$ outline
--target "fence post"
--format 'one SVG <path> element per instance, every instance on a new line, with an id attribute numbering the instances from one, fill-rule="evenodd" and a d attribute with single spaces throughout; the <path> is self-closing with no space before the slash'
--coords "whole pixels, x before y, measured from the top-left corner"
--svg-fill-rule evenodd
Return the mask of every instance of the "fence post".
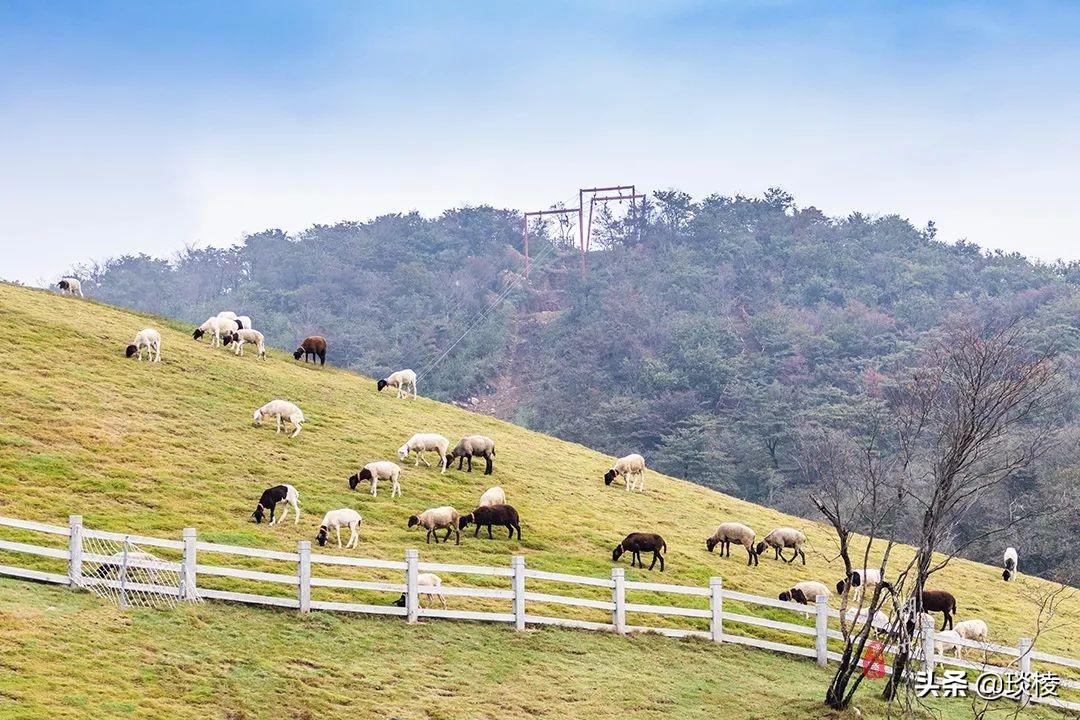
<path id="1" fill-rule="evenodd" d="M 922 620 L 922 643 L 923 669 L 929 677 L 933 677 L 935 665 L 935 620 L 931 617 L 924 617 Z"/>
<path id="2" fill-rule="evenodd" d="M 182 532 L 183 545 L 181 598 L 192 603 L 198 599 L 196 584 L 196 541 L 197 537 L 195 528 L 184 528 Z"/>
<path id="3" fill-rule="evenodd" d="M 68 545 L 69 555 L 68 571 L 69 585 L 74 588 L 80 585 L 82 577 L 82 552 L 83 544 L 82 539 L 83 519 L 81 515 L 69 515 L 69 541 Z"/>
<path id="4" fill-rule="evenodd" d="M 298 566 L 299 594 L 299 608 L 301 613 L 306 613 L 310 612 L 311 595 L 311 546 L 310 541 L 298 541 L 298 548 L 299 559 Z"/>
<path id="5" fill-rule="evenodd" d="M 1019 660 L 1019 671 L 1021 675 L 1021 705 L 1026 706 L 1030 701 L 1029 685 L 1026 680 L 1031 672 L 1031 652 L 1033 645 L 1033 641 L 1031 638 L 1021 637 L 1018 642 Z"/>
<path id="6" fill-rule="evenodd" d="M 828 612 L 827 597 L 824 595 L 817 595 L 815 602 L 816 607 L 815 626 L 815 646 L 817 663 L 823 667 L 827 665 L 828 659 Z"/>
<path id="7" fill-rule="evenodd" d="M 522 556 L 514 556 L 512 559 L 512 566 L 513 574 L 512 578 L 513 586 L 513 610 L 515 618 L 515 629 L 520 631 L 525 629 L 525 558 Z"/>
<path id="8" fill-rule="evenodd" d="M 722 608 L 722 579 L 719 577 L 710 577 L 710 630 L 712 642 L 721 643 L 723 635 Z"/>
<path id="9" fill-rule="evenodd" d="M 405 554 L 406 566 L 406 612 L 407 622 L 412 624 L 417 622 L 419 606 L 418 579 L 418 551 L 415 549 L 407 549 Z"/>
<path id="10" fill-rule="evenodd" d="M 625 570 L 622 568 L 612 568 L 612 578 L 613 583 L 612 598 L 614 604 L 613 617 L 613 624 L 616 632 L 620 634 L 626 634 L 625 587 Z"/>

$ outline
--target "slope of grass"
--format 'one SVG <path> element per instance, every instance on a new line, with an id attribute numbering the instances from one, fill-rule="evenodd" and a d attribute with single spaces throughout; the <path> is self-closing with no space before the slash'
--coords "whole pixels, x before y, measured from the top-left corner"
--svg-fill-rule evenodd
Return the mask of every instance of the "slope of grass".
<path id="1" fill-rule="evenodd" d="M 834 580 L 839 574 L 825 527 L 650 472 L 645 495 L 603 485 L 601 477 L 611 460 L 593 451 L 429 400 L 399 401 L 367 379 L 329 367 L 316 368 L 274 351 L 265 363 L 192 341 L 188 327 L 91 303 L 0 284 L 0 332 L 10 341 L 0 359 L 0 514 L 61 524 L 75 511 L 92 527 L 177 538 L 183 526 L 196 526 L 202 539 L 292 550 L 300 539 L 312 539 L 321 513 L 344 505 L 358 508 L 364 517 L 359 555 L 400 560 L 406 547 L 419 547 L 425 560 L 506 565 L 511 554 L 524 554 L 530 567 L 589 575 L 608 575 L 611 547 L 630 530 L 658 531 L 669 541 L 668 568 L 664 574 L 627 568 L 627 577 L 704 585 L 710 575 L 722 575 L 727 588 L 771 596 L 800 579 Z M 411 629 L 395 619 L 311 615 L 210 604 L 181 612 L 120 614 L 88 596 L 7 580 L 0 582 L 0 648 L 14 644 L 17 652 L 0 652 L 4 664 L 19 672 L 0 674 L 0 715 L 77 717 L 92 707 L 94 716 L 190 716 L 241 711 L 255 717 L 349 716 L 418 717 L 696 716 L 755 706 L 794 717 L 817 713 L 824 675 L 812 663 L 738 648 L 656 638 L 628 639 L 550 629 L 519 635 L 495 626 L 432 621 Z M 488 433 L 498 444 L 495 476 L 406 466 L 400 499 L 349 491 L 346 478 L 366 461 L 393 457 L 397 447 L 415 431 L 436 431 L 455 439 L 467 433 Z M 961 615 L 986 618 L 993 639 L 1008 645 L 1034 630 L 1030 592 L 1043 584 L 1032 577 L 1005 586 L 994 567 L 956 560 L 935 583 L 958 595 Z M 522 542 L 464 537 L 461 545 L 423 545 L 423 536 L 406 528 L 406 517 L 429 506 L 451 504 L 466 511 L 491 484 L 501 485 L 523 517 Z M 740 548 L 724 559 L 706 551 L 702 542 L 722 519 L 743 520 L 761 533 L 788 523 L 806 531 L 812 546 L 807 567 L 766 560 L 748 569 Z M 285 481 L 298 486 L 304 515 L 300 525 L 258 526 L 245 522 L 263 488 Z M 251 410 L 277 396 L 297 401 L 309 420 L 294 440 L 251 424 Z M 151 365 L 124 359 L 122 350 L 138 329 L 151 324 L 163 329 L 163 362 Z M 1075 653 L 1071 623 L 1080 617 L 1080 603 L 1070 599 L 1059 620 L 1038 642 L 1045 652 Z M 0 564 L 16 561 L 0 551 Z"/>

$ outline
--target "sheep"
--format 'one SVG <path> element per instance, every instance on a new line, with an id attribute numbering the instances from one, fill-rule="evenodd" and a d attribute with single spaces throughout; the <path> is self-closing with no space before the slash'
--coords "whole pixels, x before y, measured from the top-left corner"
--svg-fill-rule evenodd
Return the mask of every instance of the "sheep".
<path id="1" fill-rule="evenodd" d="M 1005 549 L 1003 557 L 1004 570 L 1002 576 L 1005 581 L 1010 581 L 1017 569 L 1018 557 L 1017 550 L 1011 546 Z"/>
<path id="2" fill-rule="evenodd" d="M 440 577 L 433 573 L 419 573 L 417 576 L 417 583 L 418 587 L 422 587 L 441 588 L 442 582 Z M 423 607 L 422 599 L 425 594 L 429 595 L 433 595 L 439 599 L 444 609 L 447 607 L 446 601 L 441 593 L 436 592 L 432 593 L 420 593 L 418 596 L 418 603 Z M 402 593 L 398 599 L 392 605 L 399 607 L 406 607 L 406 594 Z"/>
<path id="3" fill-rule="evenodd" d="M 962 647 L 959 643 L 963 638 L 956 630 L 945 630 L 935 634 L 934 643 L 935 653 L 940 656 L 944 656 L 944 653 L 954 648 L 957 659 L 962 659 Z"/>
<path id="4" fill-rule="evenodd" d="M 892 587 L 890 583 L 882 581 L 882 574 L 880 568 L 863 568 L 865 569 L 851 571 L 842 579 L 836 583 L 837 593 L 842 594 L 850 588 L 870 587 L 881 584 L 888 588 Z"/>
<path id="5" fill-rule="evenodd" d="M 787 602 L 794 602 L 800 604 L 806 605 L 814 603 L 818 595 L 824 595 L 827 599 L 831 596 L 831 592 L 825 584 L 818 581 L 800 581 L 789 589 L 784 591 L 779 594 L 779 600 Z"/>
<path id="6" fill-rule="evenodd" d="M 867 611 L 868 608 L 851 607 L 846 610 L 844 614 L 844 618 L 848 623 L 856 622 L 865 623 L 869 615 Z M 873 615 L 872 626 L 880 630 L 886 629 L 889 625 L 890 621 L 890 617 L 885 613 L 880 610 L 876 610 Z"/>
<path id="7" fill-rule="evenodd" d="M 423 457 L 423 453 L 432 451 L 437 452 L 441 462 L 441 472 L 445 473 L 447 465 L 447 450 L 449 446 L 449 439 L 437 433 L 416 433 L 398 449 L 399 460 L 405 460 L 411 452 L 416 454 L 416 467 L 422 461 L 426 466 L 431 467 L 429 463 Z"/>
<path id="8" fill-rule="evenodd" d="M 644 567 L 639 554 L 643 551 L 652 551 L 653 556 L 649 569 L 651 571 L 659 559 L 660 571 L 663 572 L 665 564 L 663 555 L 660 551 L 667 552 L 666 543 L 660 535 L 653 533 L 644 533 L 637 532 L 627 535 L 612 551 L 612 561 L 616 562 L 624 552 L 630 552 L 632 556 L 631 566 Z"/>
<path id="9" fill-rule="evenodd" d="M 254 511 L 251 516 L 252 522 L 261 523 L 267 510 L 269 513 L 269 524 L 273 525 L 284 520 L 288 512 L 288 505 L 276 521 L 274 517 L 277 503 L 284 501 L 291 505 L 294 511 L 295 525 L 299 522 L 298 492 L 292 485 L 282 484 L 264 490 Z"/>
<path id="10" fill-rule="evenodd" d="M 140 362 L 142 361 L 142 351 L 145 346 L 147 355 L 147 361 L 160 362 L 161 335 L 155 328 L 145 328 L 137 333 L 132 342 L 126 348 L 126 357 L 129 358 L 137 354 Z"/>
<path id="11" fill-rule="evenodd" d="M 412 369 L 403 369 L 395 372 L 377 382 L 377 389 L 380 393 L 387 386 L 394 387 L 397 391 L 396 397 L 400 399 L 409 397 L 408 389 L 411 389 L 412 399 L 415 399 L 417 395 L 417 375 Z"/>
<path id="12" fill-rule="evenodd" d="M 142 551 L 126 551 L 121 550 L 109 556 L 108 561 L 102 562 L 91 571 L 86 572 L 87 575 L 101 579 L 118 580 L 126 562 L 127 567 L 142 567 L 146 564 L 155 563 L 161 565 L 162 561 L 152 554 Z"/>
<path id="13" fill-rule="evenodd" d="M 358 530 L 362 520 L 360 513 L 350 508 L 343 508 L 326 512 L 320 525 L 316 540 L 321 547 L 326 545 L 329 530 L 336 529 L 338 549 L 342 547 L 340 530 L 342 525 L 347 525 L 350 530 L 350 537 L 345 546 L 346 549 L 355 547 L 359 539 Z"/>
<path id="14" fill-rule="evenodd" d="M 489 539 L 493 539 L 492 526 L 497 525 L 509 528 L 509 539 L 513 539 L 515 529 L 520 543 L 521 537 L 519 514 L 513 506 L 504 504 L 489 506 L 480 506 L 476 508 L 469 514 L 461 516 L 459 520 L 459 529 L 465 529 L 471 522 L 476 525 L 473 537 L 477 537 L 481 527 L 486 525 L 489 535 Z"/>
<path id="15" fill-rule="evenodd" d="M 261 424 L 263 417 L 272 417 L 276 419 L 277 425 L 277 433 L 281 433 L 282 425 L 282 417 L 295 426 L 295 430 L 290 437 L 295 437 L 301 432 L 302 424 L 306 421 L 304 414 L 298 406 L 288 401 L 281 399 L 274 399 L 255 411 L 253 416 L 255 426 Z"/>
<path id="16" fill-rule="evenodd" d="M 215 316 L 208 319 L 192 332 L 193 339 L 198 340 L 208 332 L 212 334 L 211 342 L 211 346 L 215 347 L 222 344 L 222 337 L 229 337 L 235 328 L 235 323 L 230 319 Z"/>
<path id="17" fill-rule="evenodd" d="M 250 316 L 238 316 L 233 320 L 236 322 L 238 330 L 248 329 L 248 330 L 252 329 L 252 324 Z"/>
<path id="18" fill-rule="evenodd" d="M 85 297 L 81 288 L 81 283 L 78 279 L 71 277 L 64 277 L 59 281 L 58 286 L 62 294 L 66 294 L 81 297 Z"/>
<path id="19" fill-rule="evenodd" d="M 375 461 L 365 465 L 359 472 L 349 477 L 349 483 L 350 489 L 355 489 L 361 481 L 370 481 L 370 494 L 377 497 L 377 484 L 379 480 L 391 480 L 391 497 L 401 496 L 401 489 L 399 483 L 401 468 L 397 464 L 390 461 Z"/>
<path id="20" fill-rule="evenodd" d="M 460 514 L 457 510 L 450 506 L 443 506 L 436 508 L 428 509 L 421 513 L 408 517 L 408 528 L 418 525 L 427 529 L 426 543 L 430 543 L 433 534 L 437 545 L 439 541 L 436 530 L 445 528 L 447 532 L 443 539 L 445 543 L 452 531 L 456 537 L 455 545 L 460 545 L 460 532 L 459 528 Z"/>
<path id="21" fill-rule="evenodd" d="M 966 640 L 982 643 L 988 642 L 988 627 L 986 621 L 979 619 L 971 619 L 956 623 L 952 630 Z M 962 654 L 958 645 L 958 658 Z"/>
<path id="22" fill-rule="evenodd" d="M 772 547 L 775 551 L 775 558 L 792 564 L 797 557 L 802 557 L 802 565 L 806 564 L 805 553 L 802 548 L 806 541 L 806 535 L 797 529 L 786 527 L 781 527 L 773 530 L 756 546 L 755 550 L 758 555 L 762 554 L 767 547 Z M 781 549 L 794 548 L 794 554 L 790 560 L 785 559 Z"/>
<path id="23" fill-rule="evenodd" d="M 223 340 L 225 345 L 232 343 L 236 344 L 234 355 L 243 356 L 243 347 L 245 343 L 250 343 L 256 346 L 259 359 L 265 360 L 266 351 L 264 340 L 264 335 L 259 331 L 248 329 L 235 330 Z"/>
<path id="24" fill-rule="evenodd" d="M 631 454 L 618 459 L 610 470 L 606 472 L 604 476 L 605 485 L 610 485 L 618 475 L 623 475 L 625 482 L 626 491 L 632 491 L 635 486 L 635 481 L 639 483 L 638 488 L 640 492 L 644 492 L 645 488 L 644 476 L 645 468 L 645 460 L 640 454 Z"/>
<path id="25" fill-rule="evenodd" d="M 758 565 L 758 555 L 754 547 L 755 531 L 742 523 L 734 522 L 725 522 L 720 524 L 712 536 L 706 540 L 707 551 L 712 552 L 718 543 L 721 547 L 721 557 L 726 552 L 729 558 L 732 540 L 745 547 L 748 553 L 747 565 Z"/>
<path id="26" fill-rule="evenodd" d="M 955 597 L 952 593 L 941 590 L 923 590 L 921 594 L 921 602 L 922 610 L 927 613 L 938 612 L 943 612 L 943 621 L 942 630 L 949 629 L 953 629 L 953 617 L 956 611 L 956 607 L 957 603 Z"/>
<path id="27" fill-rule="evenodd" d="M 325 360 L 327 345 L 325 338 L 318 336 L 309 336 L 303 340 L 293 354 L 295 360 L 299 360 L 302 355 L 306 364 L 310 355 L 313 365 L 316 357 L 320 360 L 320 366 L 325 366 Z"/>
<path id="28" fill-rule="evenodd" d="M 498 486 L 494 486 L 485 491 L 480 498 L 478 505 L 482 507 L 505 504 L 506 502 L 506 495 L 502 488 Z"/>
<path id="29" fill-rule="evenodd" d="M 215 317 L 224 318 L 230 320 L 236 320 L 238 316 L 235 312 L 231 311 L 220 311 Z"/>
<path id="30" fill-rule="evenodd" d="M 472 457 L 485 457 L 486 465 L 484 475 L 490 475 L 493 471 L 493 461 L 496 453 L 494 441 L 490 438 L 482 435 L 471 435 L 462 438 L 452 451 L 446 456 L 446 466 L 451 465 L 454 459 L 458 459 L 458 470 L 460 470 L 467 459 L 468 472 L 472 472 Z"/>

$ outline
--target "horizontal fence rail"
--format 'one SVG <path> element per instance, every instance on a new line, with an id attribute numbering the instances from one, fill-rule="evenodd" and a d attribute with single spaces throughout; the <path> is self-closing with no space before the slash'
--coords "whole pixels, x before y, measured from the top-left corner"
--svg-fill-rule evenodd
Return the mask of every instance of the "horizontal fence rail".
<path id="1" fill-rule="evenodd" d="M 514 556 L 509 567 L 421 562 L 417 550 L 406 550 L 403 562 L 312 553 L 309 541 L 299 542 L 295 553 L 199 541 L 195 529 L 185 528 L 180 541 L 83 528 L 81 516 L 72 515 L 66 527 L 0 516 L 0 527 L 19 531 L 19 540 L 0 539 L 0 554 L 31 557 L 32 568 L 0 563 L 0 575 L 62 585 L 119 587 L 117 578 L 83 576 L 83 563 L 116 564 L 119 558 L 83 551 L 84 538 L 132 543 L 165 551 L 175 559 L 126 557 L 127 566 L 179 572 L 180 587 L 128 584 L 129 589 L 193 600 L 215 600 L 298 609 L 403 617 L 412 624 L 422 617 L 512 624 L 521 631 L 527 624 L 621 633 L 651 633 L 678 638 L 698 638 L 815 659 L 821 666 L 842 659 L 828 644 L 844 640 L 842 633 L 828 625 L 841 617 L 821 596 L 813 604 L 803 605 L 726 589 L 716 576 L 704 587 L 626 580 L 624 568 L 613 568 L 610 577 L 589 577 L 526 568 L 524 557 Z M 1035 650 L 1030 639 L 1022 638 L 1016 647 L 968 640 L 948 640 L 946 652 L 936 653 L 934 624 L 926 623 L 911 654 L 921 659 L 922 670 L 933 672 L 935 664 L 997 674 L 1030 673 L 1034 662 L 1044 672 L 1055 666 L 1080 671 L 1080 661 Z M 1080 711 L 1080 702 L 1024 695 L 1020 700 Z M 752 614 L 752 607 L 801 615 L 806 624 Z M 442 586 L 419 585 L 422 573 L 444 573 Z M 589 596 L 569 595 L 551 590 L 551 584 L 576 586 Z M 593 615 L 597 620 L 546 614 L 567 607 L 578 615 Z M 54 537 L 51 545 L 26 541 L 29 532 Z M 1080 691 L 1080 679 L 1062 677 L 1061 688 Z M 477 576 L 483 586 L 457 584 L 461 576 Z M 674 625 L 642 625 L 645 619 L 660 617 Z M 66 572 L 48 571 L 40 565 L 65 563 Z M 791 643 L 757 636 L 782 633 Z M 218 564 L 231 557 L 246 566 Z M 473 601 L 468 608 L 453 607 L 462 599 Z M 884 651 L 894 655 L 896 648 L 886 643 Z M 757 628 L 757 635 L 738 631 Z M 740 604 L 725 610 L 725 602 Z M 798 643 L 812 637 L 812 645 Z"/>

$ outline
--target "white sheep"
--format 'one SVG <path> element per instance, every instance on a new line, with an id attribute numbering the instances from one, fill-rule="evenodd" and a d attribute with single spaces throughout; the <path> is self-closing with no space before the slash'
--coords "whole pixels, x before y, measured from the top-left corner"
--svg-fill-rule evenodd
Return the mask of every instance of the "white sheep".
<path id="1" fill-rule="evenodd" d="M 217 314 L 216 317 L 224 318 L 235 321 L 238 316 L 235 312 L 231 311 L 222 311 Z"/>
<path id="2" fill-rule="evenodd" d="M 398 449 L 399 459 L 405 460 L 411 452 L 416 454 L 416 467 L 422 461 L 427 467 L 431 466 L 423 457 L 423 452 L 437 452 L 440 459 L 441 471 L 445 473 L 447 465 L 447 452 L 449 445 L 449 439 L 437 433 L 416 433 L 407 442 Z"/>
<path id="3" fill-rule="evenodd" d="M 1003 557 L 1004 570 L 1002 574 L 1004 580 L 1009 581 L 1013 577 L 1017 570 L 1018 560 L 1018 554 L 1016 548 L 1011 546 L 1005 549 Z"/>
<path id="4" fill-rule="evenodd" d="M 636 487 L 640 492 L 644 492 L 645 488 L 644 474 L 646 467 L 644 458 L 638 454 L 631 454 L 618 459 L 611 468 L 604 475 L 605 485 L 610 485 L 617 476 L 622 475 L 624 478 L 626 491 L 631 491 Z"/>
<path id="5" fill-rule="evenodd" d="M 806 541 L 806 535 L 797 529 L 786 527 L 781 527 L 773 530 L 755 547 L 758 555 L 762 554 L 768 546 L 775 550 L 775 559 L 779 559 L 787 563 L 793 563 L 797 557 L 802 557 L 802 564 L 806 564 L 805 553 L 802 548 Z M 790 560 L 783 557 L 782 549 L 792 548 L 794 553 Z"/>
<path id="6" fill-rule="evenodd" d="M 379 480 L 389 480 L 391 484 L 391 497 L 400 496 L 401 492 L 399 481 L 401 470 L 400 466 L 390 461 L 375 461 L 365 465 L 360 471 L 349 478 L 350 489 L 355 489 L 361 481 L 370 481 L 370 494 L 377 497 L 377 484 Z"/>
<path id="7" fill-rule="evenodd" d="M 84 297 L 81 287 L 81 283 L 78 279 L 71 277 L 64 277 L 59 281 L 58 286 L 62 294 L 66 294 L 80 297 Z"/>
<path id="8" fill-rule="evenodd" d="M 869 616 L 866 608 L 861 608 L 854 607 L 846 609 L 844 617 L 847 622 L 865 622 Z M 872 626 L 878 629 L 883 630 L 888 628 L 890 621 L 890 617 L 885 613 L 880 610 L 874 611 Z"/>
<path id="9" fill-rule="evenodd" d="M 935 635 L 935 641 L 934 645 L 936 654 L 943 656 L 945 652 L 955 649 L 957 659 L 962 659 L 962 646 L 958 643 L 964 638 L 954 629 L 938 631 Z"/>
<path id="10" fill-rule="evenodd" d="M 456 545 L 460 545 L 460 513 L 454 508 L 449 505 L 429 509 L 419 514 L 410 516 L 408 520 L 408 528 L 419 525 L 427 530 L 426 542 L 430 543 L 433 533 L 437 545 L 439 541 L 436 530 L 445 528 L 447 532 L 443 539 L 445 543 L 452 531 L 456 537 Z"/>
<path id="11" fill-rule="evenodd" d="M 411 389 L 412 399 L 415 399 L 417 395 L 417 375 L 412 369 L 403 369 L 395 372 L 377 382 L 377 388 L 381 393 L 381 390 L 388 386 L 396 388 L 397 392 L 396 398 L 400 399 L 405 398 L 409 396 L 408 389 Z"/>
<path id="12" fill-rule="evenodd" d="M 988 627 L 986 622 L 981 619 L 971 619 L 956 623 L 952 630 L 956 632 L 962 638 L 966 640 L 982 643 L 988 642 Z M 957 651 L 958 657 L 962 657 L 962 650 L 960 646 L 957 646 Z"/>
<path id="13" fill-rule="evenodd" d="M 346 549 L 355 547 L 359 539 L 358 530 L 362 520 L 360 513 L 349 507 L 330 511 L 325 514 L 316 537 L 319 546 L 326 546 L 328 532 L 332 529 L 336 531 L 338 548 L 342 548 L 341 539 L 341 525 L 349 526 L 350 536 L 345 546 Z"/>
<path id="14" fill-rule="evenodd" d="M 276 399 L 269 402 L 254 412 L 254 424 L 259 425 L 264 417 L 271 417 L 276 419 L 277 425 L 277 433 L 281 433 L 282 425 L 282 418 L 284 418 L 296 428 L 290 437 L 295 437 L 300 433 L 302 425 L 306 420 L 304 414 L 298 406 L 288 401 L 281 399 Z"/>
<path id="15" fill-rule="evenodd" d="M 212 333 L 211 346 L 215 347 L 222 344 L 222 338 L 230 336 L 235 328 L 235 322 L 231 319 L 220 317 L 210 317 L 195 330 L 192 335 L 193 339 L 197 340 L 207 333 Z"/>
<path id="16" fill-rule="evenodd" d="M 480 498 L 478 506 L 481 507 L 506 504 L 506 495 L 502 488 L 498 486 L 494 486 L 485 491 Z"/>
<path id="17" fill-rule="evenodd" d="M 418 588 L 423 587 L 441 589 L 442 582 L 440 577 L 433 573 L 419 573 L 417 576 L 417 582 Z M 441 593 L 437 592 L 419 593 L 417 598 L 419 606 L 423 607 L 423 599 L 425 595 L 433 595 L 438 598 L 444 609 L 447 607 L 446 601 Z M 400 607 L 406 607 L 406 594 L 402 593 L 394 605 Z"/>
<path id="18" fill-rule="evenodd" d="M 234 330 L 231 335 L 227 335 L 224 344 L 235 343 L 234 354 L 240 356 L 244 355 L 243 349 L 244 345 L 249 343 L 255 345 L 257 349 L 258 358 L 265 360 L 266 351 L 265 347 L 264 336 L 261 332 L 249 329 L 241 329 L 239 330 Z"/>
<path id="19" fill-rule="evenodd" d="M 155 328 L 145 328 L 137 333 L 132 342 L 126 349 L 126 357 L 129 358 L 137 354 L 140 362 L 142 361 L 142 351 L 145 346 L 147 354 L 147 361 L 160 362 L 161 335 Z"/>

